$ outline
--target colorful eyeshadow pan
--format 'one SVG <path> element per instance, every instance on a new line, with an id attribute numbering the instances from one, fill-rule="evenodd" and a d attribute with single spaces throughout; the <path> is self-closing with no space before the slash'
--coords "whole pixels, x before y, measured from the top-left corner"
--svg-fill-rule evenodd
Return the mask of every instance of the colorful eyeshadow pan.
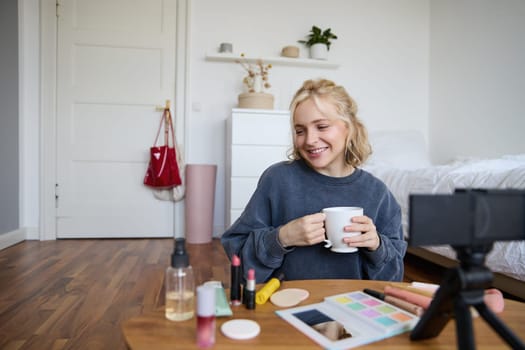
<path id="1" fill-rule="evenodd" d="M 382 314 L 379 313 L 379 312 L 373 309 L 366 309 L 361 312 L 362 315 L 369 317 L 376 317 Z"/>
<path id="2" fill-rule="evenodd" d="M 354 299 L 357 300 L 361 300 L 370 298 L 365 294 L 359 293 L 351 293 L 349 296 Z"/>
<path id="3" fill-rule="evenodd" d="M 376 309 L 382 313 L 387 314 L 391 313 L 395 311 L 396 311 L 396 309 L 388 305 L 384 305 L 384 304 L 382 305 L 377 307 Z"/>
<path id="4" fill-rule="evenodd" d="M 355 311 L 359 311 L 365 309 L 366 307 L 366 306 L 360 303 L 352 303 L 347 305 L 349 308 Z"/>
<path id="5" fill-rule="evenodd" d="M 387 327 L 398 323 L 398 322 L 389 317 L 383 316 L 385 317 L 379 317 L 375 319 L 375 321 Z"/>
<path id="6" fill-rule="evenodd" d="M 344 304 L 352 302 L 353 300 L 347 296 L 341 296 L 343 297 L 339 297 L 335 299 L 338 303 Z"/>
<path id="7" fill-rule="evenodd" d="M 371 307 L 379 305 L 381 305 L 381 302 L 377 300 L 373 299 L 366 299 L 368 300 L 363 300 L 362 303 Z"/>
<path id="8" fill-rule="evenodd" d="M 401 322 L 407 321 L 412 319 L 412 317 L 406 314 L 400 312 L 390 315 L 393 318 Z"/>

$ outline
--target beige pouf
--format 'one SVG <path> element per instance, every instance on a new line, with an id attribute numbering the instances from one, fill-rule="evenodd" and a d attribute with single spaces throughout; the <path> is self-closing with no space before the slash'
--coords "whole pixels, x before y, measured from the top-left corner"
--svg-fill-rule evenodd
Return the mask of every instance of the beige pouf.
<path id="1" fill-rule="evenodd" d="M 238 96 L 238 107 L 241 108 L 267 109 L 273 109 L 274 102 L 274 98 L 272 94 L 264 93 L 257 93 L 243 93 Z"/>

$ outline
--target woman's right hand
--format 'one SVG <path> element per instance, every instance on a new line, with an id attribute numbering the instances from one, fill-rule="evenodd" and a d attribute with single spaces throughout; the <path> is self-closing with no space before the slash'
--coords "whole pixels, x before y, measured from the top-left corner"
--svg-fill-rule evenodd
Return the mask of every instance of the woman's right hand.
<path id="1" fill-rule="evenodd" d="M 315 213 L 295 219 L 280 227 L 278 237 L 280 242 L 283 247 L 296 246 L 307 246 L 317 244 L 321 242 L 325 239 L 325 229 L 324 227 L 325 213 Z"/>

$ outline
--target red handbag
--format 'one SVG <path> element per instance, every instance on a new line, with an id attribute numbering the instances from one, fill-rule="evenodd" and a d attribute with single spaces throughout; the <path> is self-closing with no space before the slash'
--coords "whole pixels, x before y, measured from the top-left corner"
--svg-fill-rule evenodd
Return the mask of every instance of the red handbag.
<path id="1" fill-rule="evenodd" d="M 147 171 L 143 183 L 148 186 L 158 189 L 170 189 L 182 184 L 175 146 L 176 146 L 172 118 L 169 108 L 165 108 L 161 120 L 155 141 L 154 146 L 150 148 L 150 159 Z M 157 146 L 158 139 L 163 125 L 164 125 L 165 143 L 163 146 Z M 170 139 L 169 135 L 171 131 L 171 136 L 172 146 L 170 146 Z"/>

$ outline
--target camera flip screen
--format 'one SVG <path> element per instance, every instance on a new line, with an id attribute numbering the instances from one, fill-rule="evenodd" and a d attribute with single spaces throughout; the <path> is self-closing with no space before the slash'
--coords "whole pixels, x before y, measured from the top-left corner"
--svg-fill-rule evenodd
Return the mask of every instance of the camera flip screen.
<path id="1" fill-rule="evenodd" d="M 410 195 L 409 202 L 409 244 L 413 246 L 449 244 L 455 246 L 467 246 L 491 243 L 495 241 L 520 240 L 525 239 L 525 190 L 508 190 L 458 189 L 454 194 L 423 195 L 417 194 Z"/>

